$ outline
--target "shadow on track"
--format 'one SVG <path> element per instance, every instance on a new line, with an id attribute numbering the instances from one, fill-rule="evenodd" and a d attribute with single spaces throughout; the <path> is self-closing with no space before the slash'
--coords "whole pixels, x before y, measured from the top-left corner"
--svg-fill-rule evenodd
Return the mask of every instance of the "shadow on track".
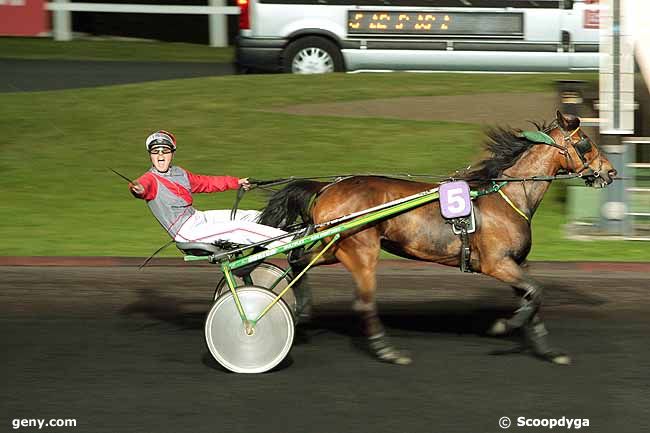
<path id="1" fill-rule="evenodd" d="M 510 316 L 517 305 L 513 296 L 496 303 L 493 298 L 464 300 L 403 301 L 386 303 L 380 302 L 387 326 L 392 329 L 410 332 L 465 334 L 483 335 L 496 319 Z M 170 323 L 182 329 L 202 329 L 206 315 L 212 303 L 211 299 L 189 299 L 178 296 L 168 295 L 151 288 L 138 289 L 138 300 L 124 307 L 120 312 L 124 315 L 142 314 L 155 321 Z M 306 341 L 309 337 L 328 332 L 355 338 L 360 336 L 359 323 L 348 302 L 337 301 L 320 303 L 314 306 L 314 315 L 310 323 L 300 326 L 300 335 L 296 335 L 296 344 Z M 570 306 L 598 306 L 607 303 L 603 298 L 559 285 L 547 285 L 545 307 Z"/>

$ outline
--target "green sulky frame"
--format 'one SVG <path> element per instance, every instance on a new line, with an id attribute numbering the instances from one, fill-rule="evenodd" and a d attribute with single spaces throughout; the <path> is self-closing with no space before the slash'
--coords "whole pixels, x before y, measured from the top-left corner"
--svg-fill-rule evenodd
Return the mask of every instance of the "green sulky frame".
<path id="1" fill-rule="evenodd" d="M 281 246 L 270 249 L 234 260 L 229 260 L 229 254 L 225 254 L 220 262 L 221 268 L 234 299 L 243 322 L 246 327 L 247 332 L 251 332 L 255 325 L 282 297 L 313 265 L 316 261 L 340 239 L 342 233 L 376 221 L 423 205 L 439 199 L 438 187 L 422 192 L 402 202 L 384 207 L 369 213 L 361 212 L 361 215 L 351 220 L 343 222 L 335 226 L 289 242 Z M 313 260 L 297 275 L 291 281 L 285 289 L 254 319 L 246 317 L 246 314 L 237 295 L 235 282 L 232 271 L 274 255 L 288 252 L 294 249 L 311 245 L 331 236 L 331 239 Z M 219 260 L 219 256 L 193 256 L 189 255 L 184 257 L 184 261 L 209 260 Z M 472 199 L 485 194 L 485 192 L 470 191 L 470 195 Z M 328 225 L 338 220 L 323 224 Z M 339 220 L 346 220 L 345 216 Z"/>

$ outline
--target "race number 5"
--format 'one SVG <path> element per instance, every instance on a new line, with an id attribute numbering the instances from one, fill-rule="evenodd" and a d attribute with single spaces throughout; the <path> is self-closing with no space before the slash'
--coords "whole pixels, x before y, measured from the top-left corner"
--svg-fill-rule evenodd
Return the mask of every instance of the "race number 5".
<path id="1" fill-rule="evenodd" d="M 446 218 L 457 218 L 467 216 L 471 213 L 471 205 L 470 190 L 468 184 L 463 181 L 454 181 L 456 182 L 442 183 L 439 188 L 440 200 L 440 207 L 442 216 Z"/>

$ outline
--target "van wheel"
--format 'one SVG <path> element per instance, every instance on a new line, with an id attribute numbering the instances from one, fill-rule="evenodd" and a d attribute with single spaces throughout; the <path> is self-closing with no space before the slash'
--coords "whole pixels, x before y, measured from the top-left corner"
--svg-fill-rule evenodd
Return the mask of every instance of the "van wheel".
<path id="1" fill-rule="evenodd" d="M 283 61 L 283 71 L 290 73 L 303 74 L 315 74 L 344 71 L 343 58 L 338 46 L 326 38 L 312 36 L 299 39 L 294 41 L 288 45 L 284 52 Z"/>

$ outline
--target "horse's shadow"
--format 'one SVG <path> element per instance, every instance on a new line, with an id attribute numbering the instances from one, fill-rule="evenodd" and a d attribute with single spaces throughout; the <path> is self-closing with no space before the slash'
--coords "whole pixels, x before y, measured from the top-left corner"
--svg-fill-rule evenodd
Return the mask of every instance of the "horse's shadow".
<path id="1" fill-rule="evenodd" d="M 497 302 L 493 299 L 473 299 L 471 300 L 451 300 L 379 302 L 378 307 L 381 319 L 390 335 L 397 338 L 407 338 L 416 334 L 488 336 L 488 331 L 497 319 L 511 316 L 518 303 L 513 299 Z M 142 289 L 138 291 L 139 299 L 124 307 L 120 312 L 129 318 L 134 316 L 147 318 L 151 322 L 143 326 L 154 326 L 167 323 L 178 329 L 192 331 L 203 330 L 205 318 L 213 302 L 209 297 L 204 299 L 190 299 L 161 293 L 153 289 Z M 361 331 L 361 322 L 359 316 L 352 310 L 350 302 L 337 301 L 316 303 L 310 322 L 297 324 L 293 345 L 298 346 L 316 343 L 321 335 L 336 334 L 348 339 L 352 345 L 361 351 L 368 352 L 367 341 Z M 563 295 L 553 303 L 559 305 L 599 305 L 605 301 L 594 296 L 585 298 L 565 288 L 555 287 Z M 516 332 L 505 337 L 505 340 L 515 343 L 510 349 L 490 351 L 490 355 L 503 355 L 521 353 L 520 333 Z M 203 364 L 210 368 L 225 372 L 229 372 L 219 365 L 207 351 L 202 357 Z M 293 364 L 290 355 L 283 361 L 270 372 L 282 370 Z"/>
<path id="2" fill-rule="evenodd" d="M 397 336 L 413 333 L 420 333 L 487 336 L 487 332 L 497 319 L 510 317 L 518 305 L 514 297 L 497 302 L 493 299 L 450 300 L 379 302 L 378 306 L 380 317 L 390 334 Z M 201 299 L 190 299 L 161 293 L 153 289 L 142 289 L 138 291 L 139 299 L 123 308 L 121 312 L 126 316 L 143 315 L 152 321 L 152 325 L 163 323 L 170 324 L 180 329 L 195 330 L 203 328 L 206 315 L 213 301 L 209 298 Z M 362 338 L 359 316 L 352 310 L 350 302 L 318 302 L 314 307 L 314 314 L 309 322 L 298 323 L 294 344 L 298 345 L 308 343 L 325 333 L 333 333 L 355 339 Z M 605 303 L 602 299 L 559 286 L 549 287 L 556 296 L 549 299 L 548 305 L 588 305 L 595 306 Z"/>
<path id="3" fill-rule="evenodd" d="M 478 308 L 475 301 L 433 301 L 431 302 L 402 302 L 397 305 L 393 304 L 389 306 L 378 304 L 380 317 L 389 333 L 395 335 L 403 333 L 415 332 L 419 333 L 466 334 L 483 335 L 497 319 L 511 315 L 512 309 L 505 306 L 486 306 Z M 361 336 L 360 320 L 357 314 L 350 309 L 346 310 L 342 309 L 340 304 L 334 305 L 319 305 L 311 322 L 305 326 L 313 336 L 323 332 L 331 332 L 344 336 L 356 338 Z"/>
<path id="4" fill-rule="evenodd" d="M 488 307 L 476 308 L 476 301 L 433 301 L 431 302 L 402 302 L 385 306 L 379 305 L 380 317 L 388 329 L 421 332 L 465 334 L 479 334 L 485 331 L 496 319 L 512 313 L 512 309 L 501 307 Z M 190 299 L 160 293 L 154 289 L 147 288 L 138 291 L 139 298 L 134 302 L 124 307 L 120 312 L 126 316 L 143 316 L 156 323 L 167 323 L 182 329 L 203 329 L 205 317 L 212 303 L 211 299 Z M 322 303 L 316 306 L 312 319 L 307 323 L 299 323 L 296 343 L 303 341 L 307 335 L 317 335 L 324 332 L 330 332 L 355 338 L 360 335 L 359 320 L 357 314 L 351 310 L 350 303 Z"/>

